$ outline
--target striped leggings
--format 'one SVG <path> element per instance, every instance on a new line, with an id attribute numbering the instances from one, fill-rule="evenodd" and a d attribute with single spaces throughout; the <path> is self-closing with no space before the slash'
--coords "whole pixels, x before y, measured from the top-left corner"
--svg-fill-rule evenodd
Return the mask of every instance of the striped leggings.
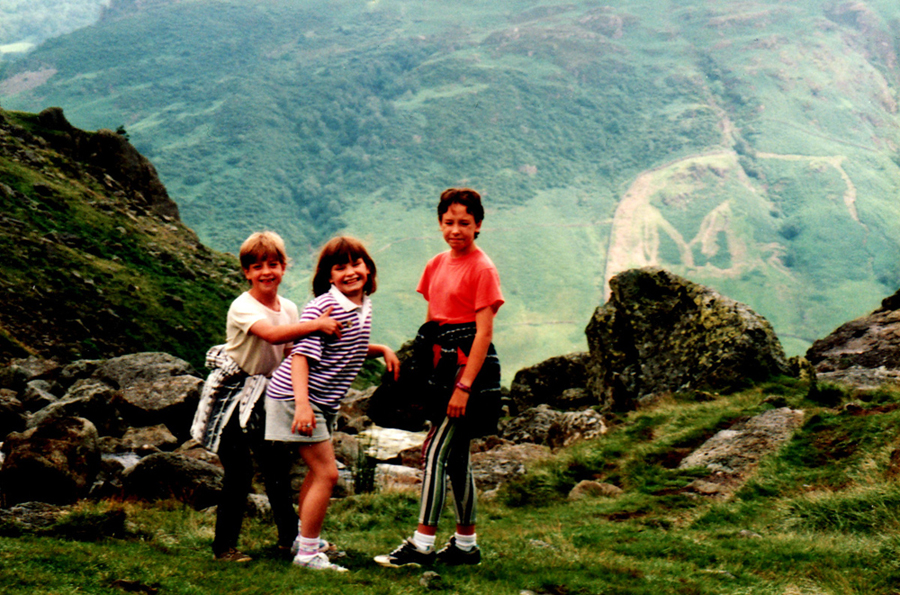
<path id="1" fill-rule="evenodd" d="M 440 425 L 431 429 L 425 442 L 425 466 L 420 507 L 419 523 L 428 526 L 437 526 L 444 505 L 446 494 L 446 481 L 449 476 L 454 502 L 457 525 L 476 525 L 476 505 L 475 486 L 470 459 L 470 438 L 457 421 L 445 417 Z"/>

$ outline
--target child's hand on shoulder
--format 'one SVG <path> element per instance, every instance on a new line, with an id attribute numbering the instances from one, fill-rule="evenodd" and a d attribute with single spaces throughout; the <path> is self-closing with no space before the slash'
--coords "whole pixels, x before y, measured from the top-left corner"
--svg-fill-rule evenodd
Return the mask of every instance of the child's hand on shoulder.
<path id="1" fill-rule="evenodd" d="M 332 336 L 338 339 L 341 337 L 341 323 L 330 316 L 334 307 L 329 307 L 325 312 L 315 319 L 318 329 L 318 331 L 325 335 Z"/>

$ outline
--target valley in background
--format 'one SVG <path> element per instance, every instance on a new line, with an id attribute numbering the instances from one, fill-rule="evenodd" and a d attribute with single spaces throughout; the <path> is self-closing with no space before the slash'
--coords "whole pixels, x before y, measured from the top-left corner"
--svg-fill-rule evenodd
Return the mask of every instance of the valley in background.
<path id="1" fill-rule="evenodd" d="M 0 64 L 0 102 L 5 109 L 36 111 L 60 105 L 71 123 L 82 129 L 120 128 L 157 168 L 184 221 L 211 248 L 235 253 L 248 233 L 268 227 L 284 235 L 295 262 L 286 284 L 287 296 L 301 303 L 308 298 L 309 273 L 319 246 L 337 232 L 365 239 L 379 267 L 374 339 L 397 346 L 410 338 L 425 316 L 425 302 L 413 290 L 427 258 L 444 249 L 434 209 L 439 193 L 448 186 L 470 185 L 483 193 L 488 210 L 479 244 L 499 266 L 507 302 L 496 321 L 496 341 L 508 383 L 517 369 L 554 355 L 585 349 L 584 329 L 613 275 L 633 266 L 658 265 L 749 305 L 770 320 L 789 354 L 799 354 L 838 325 L 871 310 L 900 285 L 898 66 L 900 7 L 893 2 L 715 2 L 684 1 L 455 3 L 452 10 L 434 1 L 337 2 L 196 0 L 113 0 L 97 24 L 50 39 L 31 52 Z"/>

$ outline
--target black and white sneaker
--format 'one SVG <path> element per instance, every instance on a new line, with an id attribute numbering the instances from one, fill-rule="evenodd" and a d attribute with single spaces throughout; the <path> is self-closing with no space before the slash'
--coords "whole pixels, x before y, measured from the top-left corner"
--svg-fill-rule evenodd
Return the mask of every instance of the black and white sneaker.
<path id="1" fill-rule="evenodd" d="M 435 561 L 435 553 L 432 547 L 424 552 L 418 549 L 412 541 L 408 539 L 388 555 L 381 555 L 374 558 L 375 562 L 382 566 L 396 568 L 407 566 L 430 566 Z"/>
<path id="2" fill-rule="evenodd" d="M 477 545 L 467 551 L 460 548 L 456 543 L 455 536 L 450 538 L 449 542 L 440 550 L 436 554 L 436 558 L 439 563 L 447 565 L 476 565 L 481 563 L 481 552 Z"/>

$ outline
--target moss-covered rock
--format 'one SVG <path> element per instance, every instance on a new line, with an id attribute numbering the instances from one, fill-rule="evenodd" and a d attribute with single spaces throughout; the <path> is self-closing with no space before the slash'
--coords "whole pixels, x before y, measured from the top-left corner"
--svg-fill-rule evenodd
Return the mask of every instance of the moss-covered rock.
<path id="1" fill-rule="evenodd" d="M 724 389 L 748 380 L 758 380 L 790 372 L 783 349 L 770 324 L 747 306 L 660 268 L 648 267 L 623 272 L 610 280 L 611 296 L 608 302 L 596 310 L 586 330 L 590 353 L 588 388 L 605 409 L 626 410 L 635 406 L 637 400 L 655 395 L 693 389 Z"/>

